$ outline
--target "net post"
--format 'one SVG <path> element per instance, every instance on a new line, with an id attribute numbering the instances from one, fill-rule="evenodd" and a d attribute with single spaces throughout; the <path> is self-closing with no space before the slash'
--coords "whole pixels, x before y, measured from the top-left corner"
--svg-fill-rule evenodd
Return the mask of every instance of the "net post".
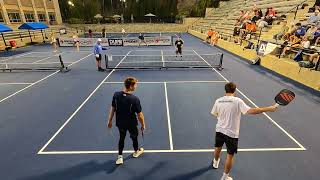
<path id="1" fill-rule="evenodd" d="M 61 54 L 59 56 L 59 60 L 61 65 L 60 70 L 60 72 L 68 72 L 69 71 L 68 67 L 65 67 L 64 62 L 63 62 Z"/>
<path id="2" fill-rule="evenodd" d="M 108 69 L 108 58 L 106 54 L 104 55 L 105 59 L 104 57 L 105 61 L 105 68 Z"/>
<path id="3" fill-rule="evenodd" d="M 223 58 L 224 54 L 222 53 L 221 52 L 219 64 L 219 69 L 222 70 L 224 68 L 222 66 L 223 62 Z"/>

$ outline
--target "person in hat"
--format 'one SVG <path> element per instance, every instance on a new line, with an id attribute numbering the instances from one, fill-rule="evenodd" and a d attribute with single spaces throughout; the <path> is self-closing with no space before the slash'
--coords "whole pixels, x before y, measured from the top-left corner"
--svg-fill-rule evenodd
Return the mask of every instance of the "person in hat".
<path id="1" fill-rule="evenodd" d="M 101 42 L 103 41 L 99 38 L 97 41 L 97 42 L 94 47 L 94 54 L 96 59 L 96 63 L 97 65 L 98 71 L 104 71 L 104 70 L 101 66 L 102 54 L 103 50 L 107 50 L 107 48 L 102 47 Z"/>

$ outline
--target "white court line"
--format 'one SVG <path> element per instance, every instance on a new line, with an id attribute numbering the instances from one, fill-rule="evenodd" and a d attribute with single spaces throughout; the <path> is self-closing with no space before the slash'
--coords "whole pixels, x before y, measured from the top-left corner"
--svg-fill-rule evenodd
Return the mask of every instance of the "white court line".
<path id="1" fill-rule="evenodd" d="M 51 57 L 48 57 L 41 59 L 32 63 L 33 64 L 38 63 L 45 60 L 49 59 Z"/>
<path id="2" fill-rule="evenodd" d="M 2 60 L 0 62 L 5 62 L 12 59 L 22 57 L 33 53 L 31 52 L 27 53 L 23 53 L 19 55 L 15 56 L 12 56 Z"/>
<path id="3" fill-rule="evenodd" d="M 34 83 L 33 83 L 28 86 L 27 86 L 24 88 L 6 97 L 0 100 L 0 104 L 1 103 L 6 100 L 12 97 L 25 90 L 41 82 L 54 75 L 60 72 L 60 70 L 57 71 L 53 72 L 55 73 L 52 73 L 49 75 L 39 80 Z M 92 55 L 92 53 L 82 58 L 77 61 L 73 62 L 72 64 L 68 65 L 68 67 L 73 65 L 83 60 Z"/>
<path id="4" fill-rule="evenodd" d="M 80 110 L 86 103 L 94 94 L 103 84 L 115 70 L 114 68 L 100 83 L 93 91 L 85 100 L 72 114 L 66 121 L 51 138 L 47 142 L 39 151 L 38 154 L 44 151 L 44 150 L 53 140 L 62 130 L 71 120 Z M 115 68 L 117 68 L 120 64 L 126 57 L 126 55 L 117 65 Z M 130 51 L 126 54 L 130 54 L 131 51 Z M 91 52 L 90 56 L 92 54 Z"/>
<path id="5" fill-rule="evenodd" d="M 34 83 L 0 83 L 0 85 L 29 85 Z"/>
<path id="6" fill-rule="evenodd" d="M 169 140 L 170 146 L 170 150 L 173 150 L 173 143 L 171 124 L 170 116 L 169 105 L 168 99 L 167 86 L 166 82 L 164 82 L 165 95 L 166 103 L 167 116 L 168 126 Z"/>
<path id="7" fill-rule="evenodd" d="M 119 152 L 117 151 L 46 151 L 44 152 L 40 152 L 37 154 L 42 155 L 63 155 L 74 154 L 72 155 L 81 154 L 116 154 Z M 215 150 L 213 149 L 184 149 L 180 150 L 144 150 L 144 153 L 211 153 Z M 299 148 L 254 148 L 250 149 L 238 149 L 238 152 L 279 152 L 284 151 L 282 152 L 293 151 L 305 151 L 305 149 Z M 135 151 L 130 150 L 126 150 L 122 152 L 125 153 L 132 153 Z M 222 149 L 223 153 L 224 152 L 228 151 L 226 149 Z"/>
<path id="8" fill-rule="evenodd" d="M 266 113 L 263 113 L 263 115 L 264 115 L 275 125 L 283 132 L 292 140 L 302 149 L 305 150 L 307 149 L 301 144 L 290 134 L 275 121 Z M 257 108 L 259 107 L 249 98 L 242 92 L 237 88 L 237 92 L 238 92 L 243 96 L 253 105 Z M 211 69 L 213 70 L 219 74 L 225 81 L 230 82 L 230 81 L 226 78 L 219 72 L 214 68 Z M 212 66 L 203 58 L 195 51 L 194 52 L 209 65 Z"/>
<path id="9" fill-rule="evenodd" d="M 166 50 L 168 49 L 160 50 L 156 50 L 144 49 L 141 49 L 137 50 L 132 50 L 132 52 L 137 51 L 156 51 L 157 52 L 162 51 L 166 52 L 167 51 L 175 51 L 173 50 Z M 188 50 L 190 49 L 185 49 L 182 51 L 187 52 L 192 52 L 193 50 L 192 49 Z"/>
<path id="10" fill-rule="evenodd" d="M 228 81 L 166 81 L 167 85 L 169 83 L 225 83 Z M 140 82 L 139 80 L 138 84 L 160 84 L 165 83 L 160 81 L 158 82 Z M 123 84 L 123 82 L 104 82 L 104 84 Z"/>
<path id="11" fill-rule="evenodd" d="M 129 55 L 126 57 L 177 57 L 177 55 L 175 54 L 164 54 L 162 50 L 160 52 L 162 53 L 158 55 L 141 54 L 137 55 L 139 54 L 135 54 Z M 196 54 L 183 54 L 184 57 L 199 56 Z M 203 56 L 215 56 L 218 54 L 200 54 Z M 111 56 L 118 57 L 122 57 L 126 55 L 113 55 Z"/>
<path id="12" fill-rule="evenodd" d="M 121 63 L 123 64 L 128 64 L 141 63 L 139 64 L 148 63 L 158 63 L 162 62 L 164 64 L 165 62 L 170 63 L 174 62 L 177 63 L 187 63 L 185 62 L 193 63 L 197 63 L 202 62 L 203 64 L 203 61 L 182 61 L 184 60 L 180 61 L 182 60 L 169 61 L 165 61 L 161 60 L 163 61 L 129 61 Z"/>

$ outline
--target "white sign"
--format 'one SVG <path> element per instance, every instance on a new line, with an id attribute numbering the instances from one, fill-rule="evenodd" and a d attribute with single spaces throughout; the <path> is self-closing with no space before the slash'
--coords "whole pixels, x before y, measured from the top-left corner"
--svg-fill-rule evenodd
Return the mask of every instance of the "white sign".
<path id="1" fill-rule="evenodd" d="M 98 39 L 99 38 L 76 38 L 79 40 L 80 46 L 82 46 L 91 47 L 95 45 Z M 60 38 L 59 41 L 60 46 L 63 47 L 68 47 L 75 46 L 75 42 L 73 38 Z M 109 46 L 108 41 L 108 39 L 106 38 L 101 38 L 102 42 L 101 41 L 102 46 Z"/>

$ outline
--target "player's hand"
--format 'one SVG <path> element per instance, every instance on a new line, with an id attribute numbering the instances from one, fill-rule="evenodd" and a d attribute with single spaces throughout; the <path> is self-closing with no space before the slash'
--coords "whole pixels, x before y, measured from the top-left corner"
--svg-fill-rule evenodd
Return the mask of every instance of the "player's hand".
<path id="1" fill-rule="evenodd" d="M 109 127 L 107 128 L 112 128 L 112 122 L 109 121 L 107 126 Z"/>
<path id="2" fill-rule="evenodd" d="M 270 106 L 270 112 L 275 112 L 277 109 L 279 105 L 277 104 L 272 105 L 274 106 Z"/>
<path id="3" fill-rule="evenodd" d="M 145 126 L 141 126 L 141 128 L 142 134 L 144 132 L 145 128 Z"/>

